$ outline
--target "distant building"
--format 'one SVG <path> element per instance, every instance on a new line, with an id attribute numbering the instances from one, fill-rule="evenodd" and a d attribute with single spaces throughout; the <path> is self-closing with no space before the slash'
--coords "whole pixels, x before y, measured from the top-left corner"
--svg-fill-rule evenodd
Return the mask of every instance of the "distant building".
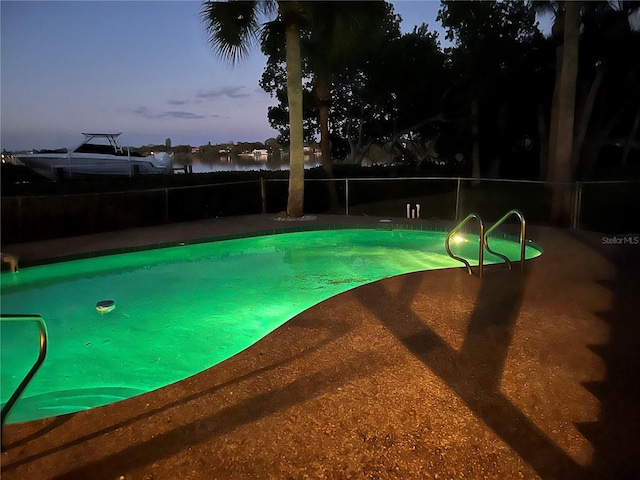
<path id="1" fill-rule="evenodd" d="M 252 152 L 255 161 L 267 161 L 268 157 L 268 153 L 269 153 L 267 149 L 254 149 Z"/>

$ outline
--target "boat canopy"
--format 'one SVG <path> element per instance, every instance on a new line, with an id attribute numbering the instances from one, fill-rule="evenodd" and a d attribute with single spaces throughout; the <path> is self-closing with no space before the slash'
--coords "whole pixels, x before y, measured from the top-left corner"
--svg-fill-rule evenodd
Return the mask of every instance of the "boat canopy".
<path id="1" fill-rule="evenodd" d="M 83 147 L 89 143 L 92 139 L 99 138 L 106 139 L 109 143 L 110 146 L 114 149 L 116 153 L 122 153 L 122 148 L 119 144 L 117 138 L 123 132 L 117 132 L 81 132 L 85 139 L 74 151 L 83 151 Z M 94 153 L 107 153 L 105 152 L 91 152 Z M 84 150 L 86 151 L 86 147 Z"/>

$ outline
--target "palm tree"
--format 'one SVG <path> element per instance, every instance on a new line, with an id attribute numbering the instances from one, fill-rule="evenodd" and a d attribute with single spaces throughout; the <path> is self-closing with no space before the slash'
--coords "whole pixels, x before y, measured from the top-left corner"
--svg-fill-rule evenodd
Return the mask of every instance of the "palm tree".
<path id="1" fill-rule="evenodd" d="M 327 177 L 332 179 L 332 169 L 329 134 L 329 109 L 331 102 L 333 77 L 346 69 L 354 61 L 354 56 L 361 55 L 366 48 L 373 48 L 377 41 L 382 39 L 384 23 L 388 8 L 385 2 L 378 0 L 363 1 L 317 2 L 311 3 L 312 8 L 308 20 L 309 38 L 303 44 L 313 74 L 314 94 L 319 114 L 320 146 L 323 168 Z M 329 182 L 329 192 L 332 209 L 337 205 L 337 199 L 334 183 Z"/>
<path id="2" fill-rule="evenodd" d="M 304 16 L 301 26 L 301 48 L 303 63 L 303 77 L 310 80 L 311 91 L 305 92 L 306 103 L 305 108 L 307 122 L 306 139 L 317 126 L 310 119 L 311 112 L 317 115 L 317 123 L 320 133 L 320 145 L 322 165 L 327 178 L 332 179 L 332 167 L 329 136 L 330 108 L 336 77 L 351 69 L 382 44 L 387 17 L 393 13 L 393 7 L 381 0 L 367 0 L 366 2 L 358 1 L 327 1 L 303 2 Z M 270 22 L 263 30 L 261 40 L 262 52 L 269 57 L 261 84 L 263 88 L 273 94 L 279 91 L 278 71 L 285 62 L 285 42 L 283 25 L 278 22 Z M 327 182 L 331 209 L 336 210 L 339 206 L 334 182 Z M 282 112 L 283 108 L 277 107 L 277 113 Z"/>
<path id="3" fill-rule="evenodd" d="M 211 46 L 222 57 L 234 63 L 246 57 L 252 44 L 258 39 L 262 26 L 259 20 L 276 12 L 284 27 L 286 42 L 286 61 L 290 132 L 290 161 L 289 190 L 287 206 L 287 216 L 300 218 L 303 214 L 304 196 L 304 170 L 301 57 L 300 52 L 300 27 L 304 11 L 302 2 L 291 0 L 253 0 L 255 1 L 204 2 L 201 14 L 206 26 Z"/>
<path id="4" fill-rule="evenodd" d="M 551 214 L 552 220 L 562 223 L 568 222 L 571 210 L 571 191 L 567 184 L 573 180 L 572 156 L 573 151 L 576 93 L 576 84 L 578 76 L 578 45 L 580 34 L 580 2 L 565 2 L 564 11 L 556 14 L 556 20 L 554 24 L 554 35 L 558 38 L 557 42 L 561 46 L 557 62 L 556 84 L 554 89 L 549 138 L 549 158 L 550 162 L 549 179 L 554 182 L 551 200 Z"/>
<path id="5" fill-rule="evenodd" d="M 547 165 L 541 165 L 541 175 L 547 174 L 545 179 L 552 182 L 551 215 L 553 221 L 564 223 L 569 222 L 571 202 L 571 190 L 568 184 L 574 180 L 574 155 L 575 115 L 580 27 L 580 15 L 581 1 L 566 1 L 547 0 L 534 2 L 537 12 L 553 14 L 552 38 L 556 46 L 556 72 L 554 89 L 552 99 L 549 127 Z"/>

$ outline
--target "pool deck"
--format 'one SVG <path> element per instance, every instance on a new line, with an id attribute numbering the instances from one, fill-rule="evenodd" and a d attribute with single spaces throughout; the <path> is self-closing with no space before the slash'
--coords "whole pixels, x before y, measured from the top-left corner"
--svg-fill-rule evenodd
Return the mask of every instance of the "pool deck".
<path id="1" fill-rule="evenodd" d="M 111 405 L 51 419 L 4 426 L 1 479 L 420 479 L 640 479 L 640 321 L 637 304 L 640 291 L 640 245 L 610 243 L 602 239 L 616 236 L 532 226 L 527 236 L 545 248 L 543 256 L 527 262 L 525 273 L 490 267 L 483 279 L 469 276 L 463 268 L 413 273 L 379 281 L 338 295 L 300 314 L 261 341 L 223 363 L 176 384 Z M 276 221 L 268 214 L 169 225 L 2 247 L 4 252 L 18 255 L 24 261 L 232 234 L 296 227 L 299 222 Z M 318 216 L 303 226 L 378 223 L 379 217 Z"/>

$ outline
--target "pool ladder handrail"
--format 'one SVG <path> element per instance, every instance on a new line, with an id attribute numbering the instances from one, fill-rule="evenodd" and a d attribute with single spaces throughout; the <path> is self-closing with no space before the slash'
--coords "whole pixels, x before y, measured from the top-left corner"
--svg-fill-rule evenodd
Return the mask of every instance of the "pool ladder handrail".
<path id="1" fill-rule="evenodd" d="M 484 248 L 490 253 L 504 260 L 510 271 L 512 268 L 512 263 L 508 257 L 491 249 L 488 242 L 489 237 L 492 232 L 511 216 L 514 215 L 518 217 L 520 222 L 520 234 L 519 238 L 520 252 L 520 266 L 521 273 L 524 273 L 525 254 L 526 246 L 526 221 L 522 212 L 516 209 L 511 209 L 491 227 L 485 232 L 483 222 L 479 215 L 475 213 L 470 214 L 453 228 L 447 235 L 445 241 L 445 247 L 449 256 L 463 263 L 466 267 L 469 274 L 473 274 L 469 262 L 463 258 L 452 253 L 450 246 L 450 239 L 470 220 L 474 218 L 478 221 L 480 228 L 479 266 L 478 273 L 479 278 L 483 278 L 484 260 Z"/>
<path id="2" fill-rule="evenodd" d="M 475 213 L 471 213 L 461 221 L 447 234 L 445 241 L 445 247 L 449 256 L 463 263 L 466 267 L 469 275 L 473 275 L 470 263 L 465 259 L 452 253 L 450 246 L 450 239 L 469 221 L 473 219 L 477 220 L 479 227 L 479 251 L 478 256 L 479 262 L 478 275 L 479 279 L 483 277 L 484 246 L 485 233 L 484 230 L 484 224 L 480 216 Z"/>
<path id="3" fill-rule="evenodd" d="M 520 269 L 521 273 L 524 273 L 525 254 L 526 244 L 525 246 L 526 238 L 526 223 L 523 213 L 516 209 L 512 209 L 502 217 L 491 227 L 486 231 L 483 238 L 484 246 L 488 252 L 504 260 L 510 271 L 512 268 L 512 263 L 508 257 L 491 249 L 488 242 L 489 236 L 494 230 L 510 217 L 514 215 L 518 217 L 520 222 L 520 234 L 519 238 L 520 252 Z"/>
<path id="4" fill-rule="evenodd" d="M 46 323 L 41 315 L 27 314 L 0 314 L 0 321 L 10 321 L 14 322 L 25 321 L 33 321 L 37 323 L 39 328 L 40 338 L 39 354 L 35 363 L 18 386 L 7 402 L 2 408 L 1 415 L 0 427 L 4 426 L 5 420 L 9 412 L 39 369 L 46 357 L 48 342 L 48 335 Z"/>

